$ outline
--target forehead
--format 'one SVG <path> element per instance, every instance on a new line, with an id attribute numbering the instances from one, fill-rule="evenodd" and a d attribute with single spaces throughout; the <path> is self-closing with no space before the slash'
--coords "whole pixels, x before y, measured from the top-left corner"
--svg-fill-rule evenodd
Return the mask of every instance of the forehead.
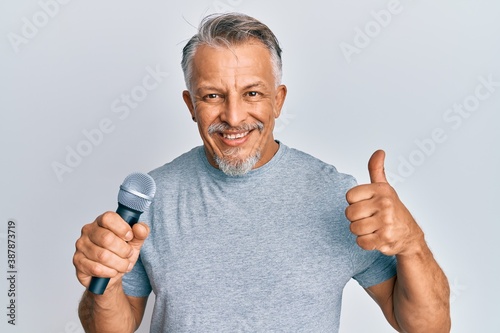
<path id="1" fill-rule="evenodd" d="M 193 59 L 193 83 L 196 85 L 206 81 L 219 81 L 222 83 L 225 81 L 236 81 L 253 78 L 265 82 L 269 82 L 270 86 L 274 83 L 274 79 L 272 61 L 270 51 L 260 41 L 251 41 L 232 46 L 216 46 L 202 45 L 198 47 Z"/>

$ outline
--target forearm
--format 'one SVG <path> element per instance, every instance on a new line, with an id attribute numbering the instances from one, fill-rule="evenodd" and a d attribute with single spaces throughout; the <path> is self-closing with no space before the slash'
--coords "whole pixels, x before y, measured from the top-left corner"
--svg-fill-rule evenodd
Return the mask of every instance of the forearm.
<path id="1" fill-rule="evenodd" d="M 79 317 L 86 333 L 133 333 L 136 329 L 136 319 L 134 316 L 131 305 L 128 300 L 121 287 L 112 289 L 108 288 L 103 295 L 95 295 L 86 290 L 79 305 Z"/>
<path id="2" fill-rule="evenodd" d="M 397 278 L 394 288 L 393 300 L 394 310 L 394 314 L 400 327 L 403 332 L 449 332 L 451 324 L 449 309 L 449 301 L 450 297 L 449 286 L 447 279 L 445 275 L 435 260 L 430 250 L 423 240 L 417 252 L 407 255 L 398 255 Z"/>

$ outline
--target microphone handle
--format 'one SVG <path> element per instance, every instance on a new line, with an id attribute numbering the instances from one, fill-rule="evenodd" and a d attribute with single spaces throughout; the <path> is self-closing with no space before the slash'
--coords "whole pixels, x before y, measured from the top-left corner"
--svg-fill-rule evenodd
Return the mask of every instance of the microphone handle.
<path id="1" fill-rule="evenodd" d="M 116 212 L 118 214 L 131 226 L 138 222 L 140 216 L 142 212 L 134 210 L 119 203 Z M 104 292 L 109 282 L 110 278 L 92 277 L 89 287 L 89 291 L 97 295 L 102 295 Z"/>

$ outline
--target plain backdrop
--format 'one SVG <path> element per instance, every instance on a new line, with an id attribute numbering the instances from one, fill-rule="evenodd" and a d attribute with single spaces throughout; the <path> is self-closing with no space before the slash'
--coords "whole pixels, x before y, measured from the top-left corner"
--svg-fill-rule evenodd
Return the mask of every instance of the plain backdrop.
<path id="1" fill-rule="evenodd" d="M 125 176 L 134 171 L 146 172 L 169 161 L 202 142 L 181 97 L 184 84 L 180 66 L 181 50 L 205 15 L 230 10 L 246 13 L 263 21 L 275 32 L 283 48 L 284 82 L 288 87 L 288 97 L 274 135 L 285 144 L 305 151 L 355 176 L 360 183 L 368 182 L 367 160 L 378 147 L 387 150 L 386 168 L 391 182 L 424 230 L 429 245 L 448 276 L 451 287 L 453 333 L 498 332 L 499 267 L 498 254 L 498 217 L 500 101 L 500 3 L 491 1 L 332 0 L 286 1 L 245 0 L 135 1 L 21 0 L 0 2 L 0 162 L 0 332 L 67 333 L 83 332 L 77 316 L 77 305 L 84 289 L 77 281 L 72 263 L 74 245 L 82 226 L 106 210 L 115 210 L 118 188 Z M 345 288 L 340 332 L 392 332 L 377 306 L 354 281 Z M 8 324 L 7 230 L 10 219 L 16 222 L 16 326 Z M 151 305 L 139 331 L 148 332 Z"/>

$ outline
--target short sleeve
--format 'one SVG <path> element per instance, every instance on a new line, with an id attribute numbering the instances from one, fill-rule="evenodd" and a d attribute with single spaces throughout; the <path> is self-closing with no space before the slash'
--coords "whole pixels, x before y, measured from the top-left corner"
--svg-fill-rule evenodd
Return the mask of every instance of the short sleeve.
<path id="1" fill-rule="evenodd" d="M 362 258 L 355 259 L 355 267 L 357 267 L 357 273 L 353 277 L 363 288 L 367 288 L 376 285 L 389 279 L 396 275 L 396 258 L 393 256 L 387 256 L 377 251 L 368 251 L 369 255 Z M 370 262 L 368 266 L 366 262 Z"/>
<path id="2" fill-rule="evenodd" d="M 140 255 L 133 269 L 128 273 L 124 275 L 122 280 L 124 293 L 129 296 L 138 297 L 147 297 L 151 293 L 152 289 L 150 282 L 142 262 Z"/>
<path id="3" fill-rule="evenodd" d="M 387 280 L 396 275 L 396 258 L 393 256 L 387 256 L 378 251 L 368 251 L 360 248 L 356 242 L 356 236 L 350 232 L 349 226 L 350 224 L 345 215 L 345 209 L 348 204 L 345 198 L 345 193 L 358 184 L 354 176 L 338 173 L 334 166 L 329 166 L 328 172 L 329 177 L 333 180 L 335 187 L 343 189 L 342 194 L 335 204 L 338 208 L 337 214 L 344 222 L 345 228 L 342 228 L 341 235 L 342 233 L 341 242 L 347 242 L 353 267 L 352 276 L 362 287 L 367 288 L 375 285 Z"/>

